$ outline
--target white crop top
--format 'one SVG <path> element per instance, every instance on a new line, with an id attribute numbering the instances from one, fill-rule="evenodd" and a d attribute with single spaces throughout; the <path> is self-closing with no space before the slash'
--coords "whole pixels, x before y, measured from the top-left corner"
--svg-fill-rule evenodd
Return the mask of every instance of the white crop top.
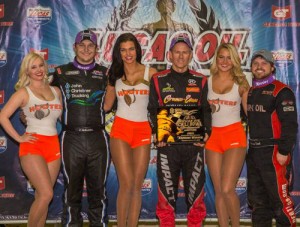
<path id="1" fill-rule="evenodd" d="M 138 122 L 143 122 L 148 120 L 147 114 L 148 112 L 147 108 L 149 100 L 149 76 L 148 78 L 149 71 L 149 67 L 146 66 L 144 75 L 144 79 L 145 83 L 141 83 L 137 85 L 133 86 L 127 85 L 123 83 L 122 79 L 117 79 L 115 87 L 117 98 L 118 104 L 117 108 L 116 115 L 127 120 Z"/>
<path id="2" fill-rule="evenodd" d="M 218 94 L 213 91 L 212 86 L 212 77 L 211 75 L 208 79 L 208 102 L 209 102 L 212 109 L 212 126 L 217 127 L 221 127 L 225 126 L 241 121 L 240 114 L 241 102 L 241 98 L 239 92 L 239 87 L 235 82 L 232 87 L 231 91 L 225 94 Z"/>
<path id="3" fill-rule="evenodd" d="M 63 109 L 57 94 L 54 88 L 50 86 L 51 90 L 54 95 L 54 99 L 50 101 L 41 100 L 35 96 L 28 86 L 24 88 L 26 88 L 29 95 L 29 99 L 27 104 L 22 108 L 26 117 L 27 125 L 26 132 L 36 133 L 42 135 L 51 136 L 57 134 L 56 124 L 57 120 L 60 116 Z"/>

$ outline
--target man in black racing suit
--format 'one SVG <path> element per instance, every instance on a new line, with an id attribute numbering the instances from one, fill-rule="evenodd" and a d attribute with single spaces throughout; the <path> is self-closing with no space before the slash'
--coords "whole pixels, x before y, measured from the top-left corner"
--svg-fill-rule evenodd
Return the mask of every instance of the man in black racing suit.
<path id="1" fill-rule="evenodd" d="M 289 194 L 289 177 L 291 166 L 292 151 L 296 141 L 296 135 L 298 129 L 296 103 L 295 96 L 292 90 L 286 85 L 275 79 L 275 68 L 272 53 L 266 50 L 261 50 L 254 53 L 251 62 L 251 70 L 254 76 L 253 84 L 248 95 L 248 106 L 247 106 L 249 130 L 250 135 L 249 144 L 249 150 L 247 156 L 248 196 L 249 204 L 252 209 L 252 222 L 254 227 L 263 227 L 272 226 L 272 219 L 275 218 L 278 226 L 296 226 L 296 219 L 293 202 Z"/>
<path id="2" fill-rule="evenodd" d="M 200 226 L 206 214 L 206 208 L 203 200 L 204 194 L 204 186 L 205 178 L 203 152 L 203 144 L 167 144 L 163 142 L 157 142 L 157 165 L 158 193 L 158 202 L 156 212 L 160 222 L 160 226 L 166 227 L 171 226 L 175 226 L 175 212 L 180 172 L 182 172 L 186 201 L 188 212 L 187 216 L 188 226 Z M 209 133 L 211 125 L 211 112 L 210 107 L 207 101 L 207 88 L 206 77 L 199 73 L 188 69 L 188 65 L 192 58 L 192 46 L 186 34 L 179 34 L 174 37 L 171 42 L 169 56 L 172 63 L 171 69 L 160 72 L 153 76 L 150 83 L 150 90 L 149 103 L 148 107 L 153 134 L 157 134 L 157 118 L 161 121 L 166 118 L 165 113 L 159 112 L 159 116 L 157 116 L 158 108 L 163 106 L 166 107 L 191 107 L 200 110 L 202 123 L 207 129 L 206 133 Z M 174 119 L 166 119 L 164 131 L 169 129 L 174 128 L 171 124 Z M 168 138 L 172 135 L 168 136 L 159 136 Z M 209 137 L 207 134 L 205 140 Z"/>
<path id="3" fill-rule="evenodd" d="M 63 95 L 64 111 L 64 115 L 62 120 L 63 126 L 62 143 L 61 150 L 62 154 L 65 189 L 62 222 L 62 226 L 82 226 L 83 220 L 81 213 L 81 204 L 84 182 L 85 179 L 89 206 L 88 209 L 88 218 L 91 226 L 106 226 L 107 222 L 105 185 L 107 174 L 109 161 L 108 136 L 104 129 L 105 122 L 104 102 L 104 98 L 106 83 L 106 68 L 95 63 L 94 59 L 97 48 L 97 38 L 95 34 L 87 29 L 78 33 L 73 47 L 76 55 L 73 62 L 63 65 L 57 67 L 53 75 L 52 85 L 60 87 Z"/>

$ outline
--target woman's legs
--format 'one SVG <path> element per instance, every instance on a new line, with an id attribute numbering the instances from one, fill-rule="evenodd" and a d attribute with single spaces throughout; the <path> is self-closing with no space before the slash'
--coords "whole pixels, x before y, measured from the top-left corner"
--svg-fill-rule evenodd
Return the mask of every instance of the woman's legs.
<path id="1" fill-rule="evenodd" d="M 131 227 L 135 227 L 138 225 L 138 221 L 140 213 L 142 200 L 141 195 L 141 190 L 148 167 L 150 158 L 150 144 L 148 145 L 144 145 L 133 149 L 133 171 L 134 181 L 132 187 L 133 185 L 132 199 L 130 205 L 130 212 L 128 215 L 128 226 Z"/>
<path id="2" fill-rule="evenodd" d="M 239 226 L 240 220 L 240 203 L 239 198 L 235 190 L 236 184 L 245 160 L 246 150 L 245 148 L 234 148 L 229 150 L 225 151 L 223 159 L 221 180 L 222 184 L 222 194 L 224 198 L 227 210 L 229 216 L 231 221 L 231 226 L 234 227 Z"/>
<path id="3" fill-rule="evenodd" d="M 117 200 L 117 218 L 118 226 L 122 227 L 125 226 L 137 226 L 138 219 L 140 211 L 141 203 L 141 188 L 146 171 L 147 170 L 150 156 L 150 145 L 146 145 L 138 147 L 133 149 L 125 142 L 119 139 L 111 138 L 110 143 L 111 153 L 118 177 L 119 184 L 119 188 Z"/>
<path id="4" fill-rule="evenodd" d="M 236 148 L 228 150 L 223 154 L 207 150 L 206 153 L 206 160 L 210 176 L 211 176 L 214 185 L 215 195 L 215 204 L 217 212 L 219 224 L 221 227 L 229 225 L 228 220 L 230 218 L 232 227 L 239 226 L 240 218 L 240 202 L 235 190 L 236 184 L 245 159 L 246 152 L 246 148 Z"/>
<path id="5" fill-rule="evenodd" d="M 228 226 L 228 220 L 229 218 L 226 206 L 226 202 L 222 193 L 222 182 L 223 160 L 223 154 L 216 152 L 208 150 L 206 150 L 205 153 L 206 161 L 210 176 L 212 180 L 215 192 L 215 205 L 218 218 L 218 220 L 220 227 Z"/>
<path id="6" fill-rule="evenodd" d="M 43 157 L 38 155 L 32 155 L 20 156 L 21 165 L 24 172 L 35 189 L 35 199 L 30 209 L 28 221 L 28 226 L 44 226 L 47 215 L 48 210 L 48 206 L 53 196 L 53 186 L 55 182 L 60 166 L 60 158 L 47 164 Z"/>

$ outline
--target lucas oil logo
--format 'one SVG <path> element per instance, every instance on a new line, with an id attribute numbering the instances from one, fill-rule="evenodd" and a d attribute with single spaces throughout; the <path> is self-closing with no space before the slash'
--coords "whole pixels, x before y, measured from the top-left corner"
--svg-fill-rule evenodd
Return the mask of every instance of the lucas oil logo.
<path id="1" fill-rule="evenodd" d="M 49 7 L 35 6 L 37 7 L 29 7 L 26 12 L 27 20 L 28 21 L 35 24 L 45 24 L 49 22 L 52 18 L 52 9 Z"/>

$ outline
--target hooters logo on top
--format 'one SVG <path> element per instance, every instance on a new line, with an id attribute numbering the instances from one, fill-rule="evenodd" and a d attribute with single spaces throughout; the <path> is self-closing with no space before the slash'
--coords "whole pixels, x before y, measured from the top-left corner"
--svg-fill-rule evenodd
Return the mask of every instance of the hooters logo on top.
<path id="1" fill-rule="evenodd" d="M 272 5 L 272 17 L 273 19 L 282 20 L 290 19 L 291 17 L 291 8 L 290 4 L 289 6 L 280 7 Z"/>

